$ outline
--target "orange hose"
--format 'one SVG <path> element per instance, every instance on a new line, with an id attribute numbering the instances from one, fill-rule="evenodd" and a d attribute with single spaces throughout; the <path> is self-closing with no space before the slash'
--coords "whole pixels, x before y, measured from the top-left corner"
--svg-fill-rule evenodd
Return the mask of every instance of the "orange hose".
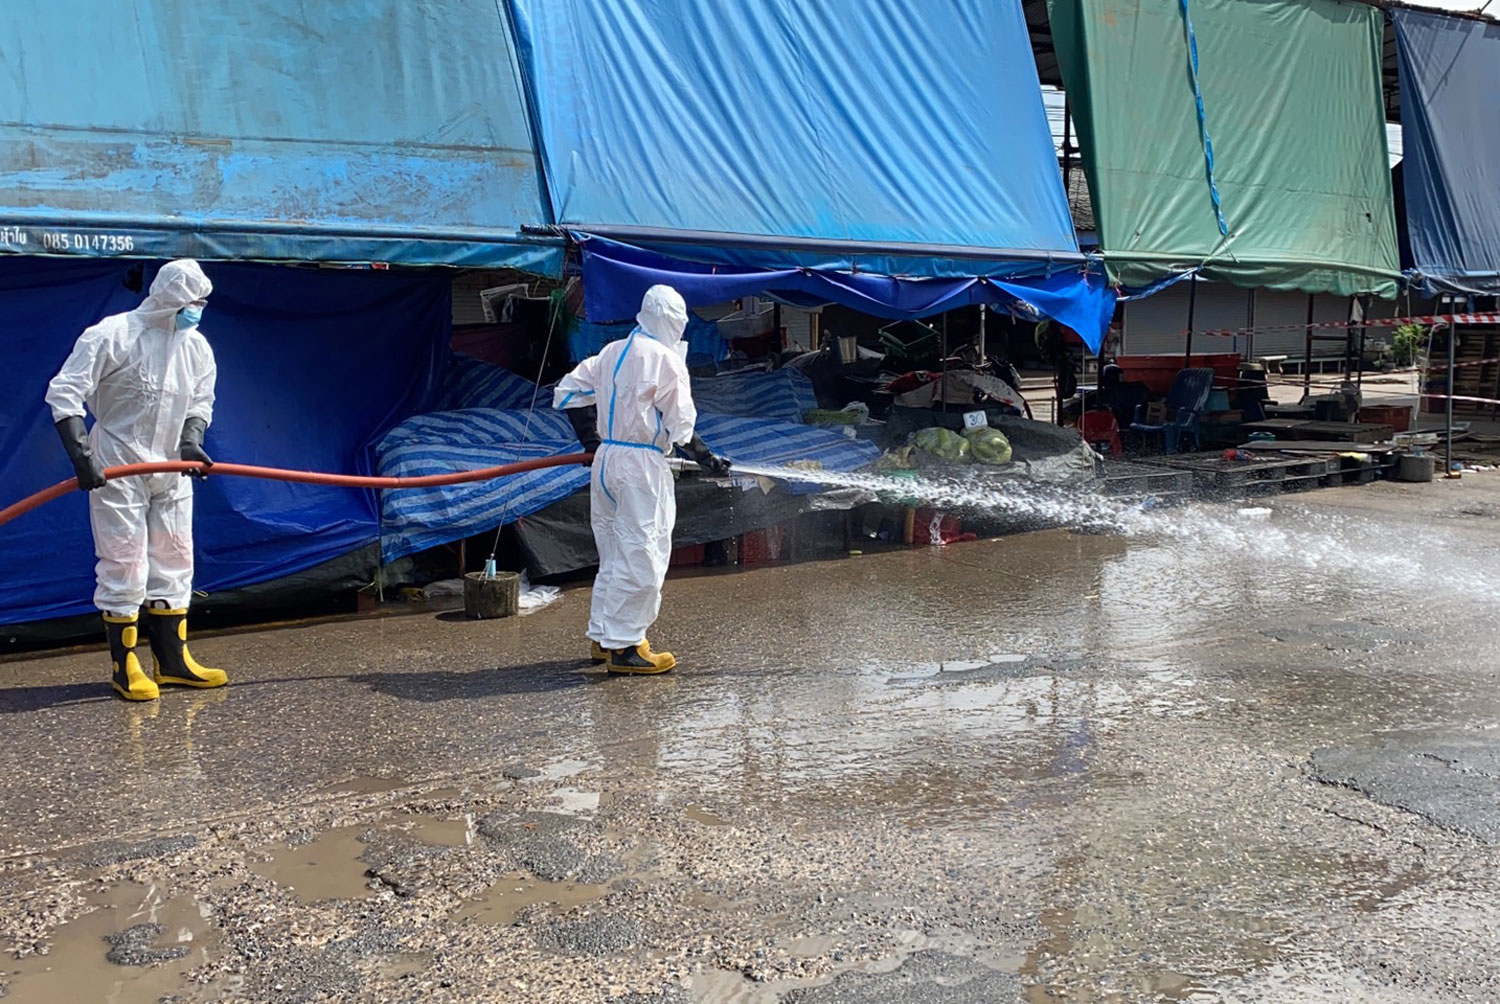
<path id="1" fill-rule="evenodd" d="M 572 454 L 533 459 L 496 467 L 444 474 L 409 477 L 386 477 L 339 475 L 218 462 L 209 467 L 197 462 L 161 462 L 110 467 L 103 472 L 109 480 L 132 476 L 205 470 L 216 476 L 228 475 L 324 486 L 375 489 L 394 489 L 436 487 L 494 479 L 533 470 L 590 463 L 593 454 Z M 74 478 L 61 482 L 0 510 L 0 526 L 46 503 L 78 489 L 78 481 Z"/>

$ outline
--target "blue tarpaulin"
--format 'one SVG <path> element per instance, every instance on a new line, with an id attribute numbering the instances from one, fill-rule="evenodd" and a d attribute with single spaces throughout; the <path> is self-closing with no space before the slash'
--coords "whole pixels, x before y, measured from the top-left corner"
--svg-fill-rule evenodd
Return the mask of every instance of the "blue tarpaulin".
<path id="1" fill-rule="evenodd" d="M 727 358 L 729 354 L 729 347 L 715 321 L 707 321 L 690 311 L 683 339 L 688 345 L 687 364 L 693 368 L 713 366 Z M 582 320 L 577 323 L 569 335 L 569 349 L 571 361 L 577 362 L 596 354 L 608 343 L 628 336 L 635 327 L 634 321 L 604 323 Z"/>
<path id="2" fill-rule="evenodd" d="M 219 373 L 215 417 L 205 447 L 217 460 L 338 473 L 373 473 L 373 446 L 393 425 L 433 403 L 450 332 L 451 296 L 448 276 L 354 270 L 302 270 L 279 266 L 210 263 L 204 268 L 215 285 L 201 328 L 215 350 Z M 0 480 L 6 504 L 73 476 L 43 400 L 47 385 L 83 329 L 103 316 L 137 306 L 142 296 L 125 285 L 149 284 L 155 264 L 0 257 L 0 343 L 5 346 L 6 365 L 0 368 Z M 378 539 L 377 501 L 371 492 L 212 476 L 195 490 L 196 589 L 210 591 L 234 588 L 302 571 Z M 14 623 L 92 611 L 94 563 L 85 497 L 75 492 L 0 527 L 0 623 Z"/>
<path id="3" fill-rule="evenodd" d="M 537 177 L 537 165 L 508 18 L 493 0 L 444 0 L 438 3 L 370 0 L 295 5 L 272 0 L 138 0 L 12 0 L 0 6 L 0 110 L 0 252 L 105 256 L 231 258 L 513 267 L 550 274 L 561 268 L 560 242 L 523 237 L 521 225 L 549 223 Z"/>
<path id="4" fill-rule="evenodd" d="M 756 0 L 507 0 L 512 9 L 552 206 L 557 223 L 639 244 L 686 241 L 698 246 L 688 257 L 746 266 L 788 265 L 932 276 L 1045 274 L 1056 262 L 1081 262 L 1050 135 L 1020 0 L 819 0 Z"/>
<path id="5" fill-rule="evenodd" d="M 916 319 L 983 302 L 1027 316 L 1050 316 L 1078 333 L 1094 352 L 1099 348 L 1114 310 L 1115 293 L 1106 283 L 1102 273 L 1067 269 L 1055 275 L 1006 280 L 983 277 L 916 279 L 796 267 L 776 270 L 685 261 L 605 239 L 582 236 L 585 310 L 589 317 L 610 318 L 632 316 L 649 286 L 664 282 L 679 290 L 690 307 L 707 305 L 749 295 L 767 293 L 792 300 L 838 303 L 875 316 L 896 319 Z"/>
<path id="6" fill-rule="evenodd" d="M 1500 295 L 1500 25 L 1401 8 L 1391 10 L 1396 33 L 1400 77 L 1405 203 L 1414 268 L 1427 294 Z"/>

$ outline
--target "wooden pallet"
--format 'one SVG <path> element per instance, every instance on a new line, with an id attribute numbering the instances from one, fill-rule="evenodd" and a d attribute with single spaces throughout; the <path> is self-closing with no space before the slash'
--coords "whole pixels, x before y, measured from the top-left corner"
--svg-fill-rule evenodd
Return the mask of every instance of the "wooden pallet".
<path id="1" fill-rule="evenodd" d="M 1459 365 L 1455 372 L 1453 393 L 1458 396 L 1500 400 L 1500 363 L 1486 361 L 1500 358 L 1500 330 L 1492 326 L 1465 326 L 1458 327 L 1459 341 L 1455 360 Z M 1474 401 L 1454 401 L 1454 415 L 1472 418 L 1500 418 L 1500 406 Z M 1430 360 L 1430 375 L 1440 385 L 1446 385 L 1446 351 L 1440 348 Z M 1446 401 L 1437 399 L 1435 411 L 1441 414 L 1446 408 Z"/>
<path id="2" fill-rule="evenodd" d="M 1394 434 L 1394 428 L 1388 424 L 1364 423 L 1323 422 L 1287 419 L 1268 419 L 1242 425 L 1241 430 L 1246 436 L 1258 432 L 1270 432 L 1278 441 L 1310 441 L 1344 443 L 1389 441 Z"/>
<path id="3" fill-rule="evenodd" d="M 1192 472 L 1162 467 L 1157 465 L 1111 460 L 1106 460 L 1103 465 L 1103 476 L 1097 484 L 1098 490 L 1109 495 L 1185 496 L 1194 491 L 1194 478 Z"/>
<path id="4" fill-rule="evenodd" d="M 1149 458 L 1145 463 L 1192 473 L 1195 492 L 1207 495 L 1231 495 L 1262 494 L 1322 487 L 1340 468 L 1337 456 L 1294 454 L 1258 450 L 1253 461 L 1226 460 L 1219 452 L 1173 455 Z"/>

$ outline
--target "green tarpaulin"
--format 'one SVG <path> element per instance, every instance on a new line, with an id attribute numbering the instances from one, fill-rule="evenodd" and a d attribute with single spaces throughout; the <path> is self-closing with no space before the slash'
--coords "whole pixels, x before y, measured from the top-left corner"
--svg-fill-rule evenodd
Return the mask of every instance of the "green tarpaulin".
<path id="1" fill-rule="evenodd" d="M 1204 276 L 1245 286 L 1333 293 L 1395 295 L 1399 266 L 1381 87 L 1382 11 L 1364 4 L 1310 0 L 1051 0 L 1049 7 L 1056 50 L 1079 135 L 1102 248 L 1112 277 L 1135 288 L 1200 265 Z"/>

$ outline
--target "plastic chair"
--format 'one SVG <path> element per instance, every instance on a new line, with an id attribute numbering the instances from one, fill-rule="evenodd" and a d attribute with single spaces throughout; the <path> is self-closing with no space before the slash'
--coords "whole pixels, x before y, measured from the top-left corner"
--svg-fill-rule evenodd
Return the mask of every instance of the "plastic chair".
<path id="1" fill-rule="evenodd" d="M 1166 422 L 1159 424 L 1144 423 L 1144 406 L 1137 406 L 1130 428 L 1134 431 L 1145 433 L 1161 433 L 1163 437 L 1163 453 L 1176 453 L 1185 435 L 1191 438 L 1194 450 L 1201 449 L 1199 433 L 1200 418 L 1209 398 L 1215 373 L 1211 368 L 1188 368 L 1178 373 L 1165 400 L 1167 415 Z"/>
<path id="2" fill-rule="evenodd" d="M 1102 447 L 1107 446 L 1107 455 L 1117 458 L 1124 454 L 1118 422 L 1112 411 L 1099 409 L 1086 412 L 1081 416 L 1079 428 L 1083 439 L 1101 453 L 1106 452 Z"/>

